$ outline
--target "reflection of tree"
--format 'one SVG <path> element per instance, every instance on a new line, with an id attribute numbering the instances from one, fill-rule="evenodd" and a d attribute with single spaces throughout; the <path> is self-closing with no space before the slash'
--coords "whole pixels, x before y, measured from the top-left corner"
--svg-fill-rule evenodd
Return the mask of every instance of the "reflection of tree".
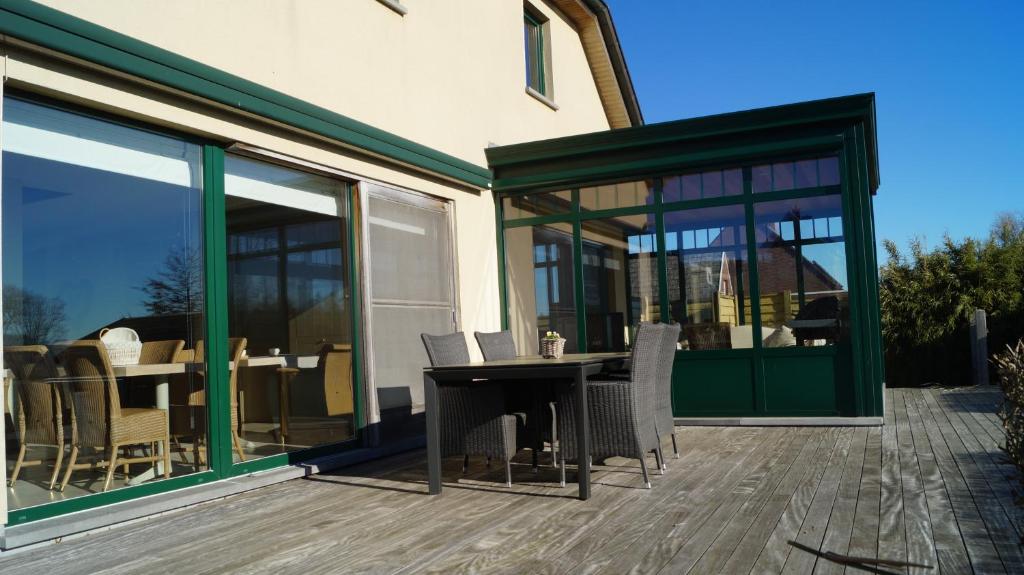
<path id="1" fill-rule="evenodd" d="M 186 314 L 201 313 L 203 297 L 202 288 L 202 253 L 197 249 L 173 248 L 166 257 L 162 269 L 154 278 L 148 279 L 144 286 L 137 288 L 147 295 L 143 304 L 149 313 L 153 315 Z"/>
<path id="2" fill-rule="evenodd" d="M 3 313 L 4 344 L 38 344 L 56 341 L 63 336 L 65 328 L 65 303 L 59 298 L 45 296 L 13 286 L 4 285 L 2 301 Z"/>

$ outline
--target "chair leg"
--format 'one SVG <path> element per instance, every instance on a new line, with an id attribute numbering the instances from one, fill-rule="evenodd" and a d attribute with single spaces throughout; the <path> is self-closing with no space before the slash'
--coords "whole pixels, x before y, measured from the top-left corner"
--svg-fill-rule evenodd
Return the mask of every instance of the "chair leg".
<path id="1" fill-rule="evenodd" d="M 674 458 L 678 459 L 680 457 L 677 444 L 677 439 L 675 433 L 673 429 L 673 433 L 671 435 L 673 450 L 674 454 Z"/>
<path id="2" fill-rule="evenodd" d="M 124 457 L 127 461 L 133 454 L 133 448 L 127 445 L 124 449 Z M 123 465 L 123 472 L 126 477 L 130 475 L 129 463 L 126 461 Z"/>
<path id="3" fill-rule="evenodd" d="M 106 492 L 109 488 L 112 482 L 113 474 L 116 467 L 119 449 L 119 446 L 115 444 L 108 449 L 107 458 L 107 471 L 103 491 Z"/>
<path id="4" fill-rule="evenodd" d="M 512 485 L 511 472 L 511 467 L 510 460 L 506 460 L 505 463 L 506 487 L 511 489 Z"/>
<path id="5" fill-rule="evenodd" d="M 241 444 L 239 435 L 236 431 L 232 431 L 232 441 L 235 449 L 241 461 L 247 461 Z"/>
<path id="6" fill-rule="evenodd" d="M 642 454 L 640 460 L 644 486 L 647 489 L 651 489 L 651 483 L 649 478 L 647 469 L 646 464 L 645 454 Z"/>
<path id="7" fill-rule="evenodd" d="M 20 446 L 19 451 L 12 473 L 11 478 L 9 481 L 9 486 L 14 487 L 18 475 L 22 466 L 26 451 L 26 446 L 23 442 Z"/>
<path id="8" fill-rule="evenodd" d="M 566 487 L 566 462 L 564 457 L 559 457 L 560 479 L 560 487 Z"/>
<path id="9" fill-rule="evenodd" d="M 60 486 L 59 491 L 63 492 L 67 484 L 68 484 L 76 463 L 79 450 L 78 446 L 72 446 L 68 464 L 65 474 Z"/>
<path id="10" fill-rule="evenodd" d="M 164 470 L 164 478 L 166 479 L 170 478 L 171 474 L 170 444 L 169 436 L 162 441 L 164 449 L 163 448 Z M 156 451 L 154 451 L 153 455 L 157 455 Z"/>
<path id="11" fill-rule="evenodd" d="M 464 475 L 468 472 L 469 460 L 469 454 L 465 455 L 464 454 L 464 458 L 462 470 L 462 474 Z"/>
<path id="12" fill-rule="evenodd" d="M 667 469 L 660 444 L 655 450 L 656 463 L 659 471 L 659 475 L 664 475 L 666 469 Z"/>
<path id="13" fill-rule="evenodd" d="M 535 447 L 532 451 L 532 470 L 535 474 L 539 472 L 539 449 Z"/>
<path id="14" fill-rule="evenodd" d="M 62 462 L 64 453 L 64 447 L 66 447 L 62 444 L 58 445 L 58 449 L 54 466 L 54 468 L 49 485 L 49 490 L 53 490 L 57 480 Z"/>

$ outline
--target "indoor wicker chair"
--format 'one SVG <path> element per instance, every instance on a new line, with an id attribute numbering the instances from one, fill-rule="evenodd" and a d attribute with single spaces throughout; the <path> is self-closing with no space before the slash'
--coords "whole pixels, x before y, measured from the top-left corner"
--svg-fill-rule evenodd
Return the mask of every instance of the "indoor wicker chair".
<path id="1" fill-rule="evenodd" d="M 534 472 L 538 470 L 538 455 L 544 448 L 545 434 L 549 435 L 548 439 L 552 445 L 553 465 L 557 465 L 555 454 L 557 431 L 555 423 L 555 407 L 548 388 L 524 382 L 520 387 L 525 393 L 516 394 L 512 399 L 518 401 L 525 412 L 522 414 L 525 421 L 524 445 L 532 450 Z M 518 356 L 513 336 L 510 329 L 493 333 L 477 332 L 473 333 L 485 360 L 492 361 L 514 359 Z"/>
<path id="2" fill-rule="evenodd" d="M 194 372 L 195 381 L 190 389 L 181 382 L 177 385 L 172 385 L 171 423 L 172 427 L 172 437 L 176 440 L 189 436 L 193 442 L 195 464 L 198 468 L 203 464 L 201 443 L 205 442 L 207 430 L 205 380 L 207 372 L 203 369 Z M 230 417 L 232 445 L 240 461 L 247 461 L 240 437 L 240 409 L 237 385 L 237 374 L 242 355 L 247 345 L 247 338 L 228 338 L 228 358 L 235 368 L 229 370 Z M 205 345 L 203 340 L 196 340 L 191 360 L 200 364 L 205 361 Z M 187 357 L 187 350 L 183 350 L 178 353 L 178 358 Z"/>
<path id="3" fill-rule="evenodd" d="M 482 382 L 466 386 L 438 386 L 441 433 L 441 457 L 462 454 L 465 458 L 463 468 L 465 473 L 469 455 L 478 455 L 505 461 L 506 487 L 511 487 L 511 461 L 517 450 L 517 417 L 505 413 L 503 389 L 497 385 Z M 461 331 L 447 335 L 420 334 L 431 365 L 438 366 L 466 363 L 470 361 L 465 335 Z"/>
<path id="4" fill-rule="evenodd" d="M 54 362 L 46 346 L 32 345 L 28 346 L 6 346 L 3 351 L 4 366 L 10 370 L 14 377 L 14 390 L 18 401 L 14 420 L 19 449 L 9 481 L 10 487 L 14 487 L 22 467 L 42 465 L 46 460 L 24 460 L 28 447 L 53 447 L 57 449 L 54 466 L 49 485 L 52 491 L 58 477 L 65 449 L 65 432 L 63 418 L 62 392 Z"/>
<path id="5" fill-rule="evenodd" d="M 149 341 L 143 342 L 138 364 L 156 364 L 173 363 L 178 361 L 185 344 L 185 340 L 163 340 L 159 341 Z"/>
<path id="6" fill-rule="evenodd" d="M 320 382 L 327 416 L 332 417 L 354 414 L 353 373 L 352 344 L 331 343 L 321 343 L 317 361 L 316 374 Z M 302 370 L 294 367 L 281 367 L 276 370 L 278 375 L 280 416 L 279 431 L 281 444 L 285 444 L 289 434 L 291 414 L 290 409 L 290 390 L 293 379 L 299 375 Z"/>
<path id="7" fill-rule="evenodd" d="M 730 324 L 726 322 L 712 322 L 706 323 L 687 324 L 683 326 L 683 330 L 689 343 L 689 348 L 693 350 L 728 349 L 732 347 L 731 339 Z"/>
<path id="8" fill-rule="evenodd" d="M 671 436 L 674 457 L 678 459 L 679 455 L 672 406 L 672 372 L 681 328 L 680 324 L 665 324 L 662 337 L 662 345 L 658 358 L 658 369 L 655 390 L 655 422 L 657 435 L 660 439 L 667 435 Z M 665 468 L 665 462 L 663 458 L 661 463 Z"/>
<path id="9" fill-rule="evenodd" d="M 74 414 L 75 423 L 68 466 L 60 488 L 62 492 L 70 480 L 73 471 L 80 469 L 107 468 L 103 491 L 109 490 L 115 469 L 119 464 L 127 467 L 130 463 L 157 462 L 163 460 L 165 478 L 169 478 L 171 471 L 168 419 L 165 411 L 151 408 L 121 408 L 117 384 L 105 346 L 100 340 L 81 340 L 73 343 L 61 353 L 60 362 L 65 367 L 69 388 L 69 398 Z M 76 463 L 82 448 L 104 449 L 104 460 L 87 463 Z M 118 457 L 120 447 L 137 445 L 149 446 L 149 454 L 141 457 Z M 154 447 L 158 443 L 163 443 L 163 455 L 159 455 Z"/>
<path id="10" fill-rule="evenodd" d="M 651 488 L 645 458 L 646 454 L 654 451 L 659 471 L 663 472 L 663 460 L 655 426 L 654 399 L 658 369 L 658 360 L 662 349 L 664 325 L 643 322 L 638 328 L 631 356 L 631 377 L 628 381 L 619 379 L 607 381 L 588 380 L 588 401 L 590 440 L 590 456 L 598 460 L 615 456 L 621 456 L 640 460 L 645 488 Z M 574 392 L 564 388 L 559 395 L 559 458 L 561 473 L 561 485 L 565 486 L 565 467 L 568 460 L 579 459 L 574 423 L 577 409 Z"/>

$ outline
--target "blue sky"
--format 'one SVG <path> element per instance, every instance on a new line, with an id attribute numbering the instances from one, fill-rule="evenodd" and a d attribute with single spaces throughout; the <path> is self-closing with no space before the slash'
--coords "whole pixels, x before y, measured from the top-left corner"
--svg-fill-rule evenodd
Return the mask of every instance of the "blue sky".
<path id="1" fill-rule="evenodd" d="M 1024 46 L 1020 32 L 1024 14 L 1024 2 L 998 1 L 968 2 L 844 2 L 694 1 L 608 0 L 647 123 L 699 116 L 870 91 L 876 92 L 881 182 L 875 205 L 878 241 L 888 237 L 904 248 L 911 237 L 921 236 L 933 247 L 947 231 L 952 237 L 985 236 L 999 211 L 1024 212 Z"/>

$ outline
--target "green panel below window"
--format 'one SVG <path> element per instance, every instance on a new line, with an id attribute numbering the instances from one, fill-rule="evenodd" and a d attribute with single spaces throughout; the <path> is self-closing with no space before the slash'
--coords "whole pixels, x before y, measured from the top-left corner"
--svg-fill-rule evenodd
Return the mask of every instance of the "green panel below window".
<path id="1" fill-rule="evenodd" d="M 694 357 L 688 352 L 679 352 L 676 356 L 673 372 L 673 403 L 675 417 L 752 415 L 755 409 L 754 398 L 754 381 L 752 359 L 748 357 L 728 357 L 724 358 L 704 357 Z"/>
<path id="2" fill-rule="evenodd" d="M 798 356 L 764 358 L 764 380 L 767 415 L 838 415 L 837 396 L 837 363 L 835 355 L 811 356 L 802 354 Z"/>

